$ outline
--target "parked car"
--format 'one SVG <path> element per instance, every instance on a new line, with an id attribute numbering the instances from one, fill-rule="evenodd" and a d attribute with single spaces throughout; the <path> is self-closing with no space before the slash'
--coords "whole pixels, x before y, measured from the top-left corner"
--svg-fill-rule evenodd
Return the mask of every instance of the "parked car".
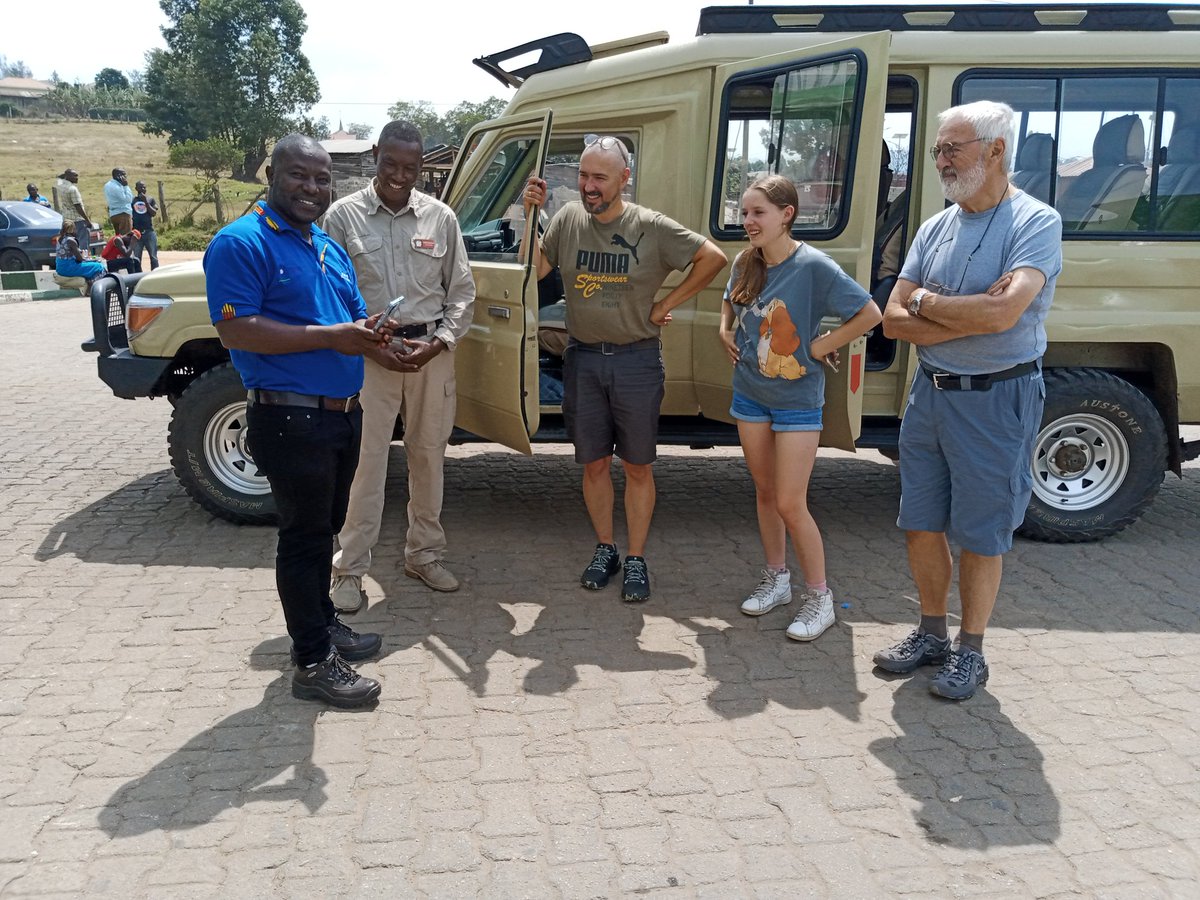
<path id="1" fill-rule="evenodd" d="M 62 217 L 58 212 L 35 203 L 22 201 L 0 201 L 0 272 L 29 271 L 47 267 L 54 268 L 57 238 L 62 226 Z M 88 244 L 93 254 L 97 256 L 104 245 L 101 230 L 93 228 L 89 235 Z"/>

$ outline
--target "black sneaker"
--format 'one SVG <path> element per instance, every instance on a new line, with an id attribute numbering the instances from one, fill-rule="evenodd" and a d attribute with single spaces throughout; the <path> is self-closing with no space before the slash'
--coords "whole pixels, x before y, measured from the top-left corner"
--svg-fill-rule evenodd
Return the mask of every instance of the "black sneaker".
<path id="1" fill-rule="evenodd" d="M 642 602 L 650 599 L 650 585 L 647 565 L 643 556 L 627 556 L 624 565 L 624 577 L 621 598 L 627 602 Z"/>
<path id="2" fill-rule="evenodd" d="M 951 646 L 950 640 L 938 638 L 917 627 L 899 643 L 891 647 L 876 653 L 873 658 L 874 664 L 885 671 L 898 674 L 907 674 L 924 665 L 937 665 L 944 662 Z"/>
<path id="3" fill-rule="evenodd" d="M 331 642 L 338 653 L 344 660 L 353 662 L 367 659 L 377 654 L 382 647 L 382 637 L 376 633 L 359 634 L 344 623 L 335 615 L 334 622 L 328 626 Z"/>
<path id="4" fill-rule="evenodd" d="M 592 560 L 581 576 L 581 586 L 593 590 L 600 590 L 607 586 L 612 575 L 616 574 L 621 569 L 621 560 L 616 545 L 600 543 L 596 546 Z"/>
<path id="5" fill-rule="evenodd" d="M 324 660 L 311 668 L 296 667 L 292 683 L 292 695 L 299 699 L 320 700 L 340 708 L 354 708 L 376 701 L 381 694 L 381 685 L 377 681 L 361 676 L 342 659 L 334 649 Z"/>
<path id="6" fill-rule="evenodd" d="M 348 661 L 362 661 L 370 658 L 378 653 L 382 645 L 381 635 L 374 633 L 358 634 L 335 615 L 334 623 L 328 626 L 331 643 L 341 657 Z M 290 651 L 290 658 L 293 665 L 298 664 L 294 644 Z"/>

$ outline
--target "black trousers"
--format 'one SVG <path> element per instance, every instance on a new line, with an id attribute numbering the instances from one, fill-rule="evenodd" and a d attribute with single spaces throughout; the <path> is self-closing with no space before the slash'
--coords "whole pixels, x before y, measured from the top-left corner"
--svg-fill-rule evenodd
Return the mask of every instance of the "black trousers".
<path id="1" fill-rule="evenodd" d="M 251 404 L 247 410 L 248 442 L 255 461 L 270 482 L 279 518 L 276 564 L 276 581 L 288 631 L 294 645 L 299 666 L 324 660 L 331 646 L 327 628 L 336 615 L 330 597 L 333 540 L 344 524 L 351 485 L 357 465 L 361 435 L 361 408 L 348 413 L 313 408 Z"/>

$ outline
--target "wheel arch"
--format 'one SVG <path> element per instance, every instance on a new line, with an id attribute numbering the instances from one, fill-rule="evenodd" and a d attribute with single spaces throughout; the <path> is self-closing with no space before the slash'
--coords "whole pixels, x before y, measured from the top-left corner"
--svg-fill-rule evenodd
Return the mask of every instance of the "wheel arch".
<path id="1" fill-rule="evenodd" d="M 1184 458 L 1178 409 L 1178 385 L 1173 348 L 1162 343 L 1049 343 L 1043 359 L 1044 369 L 1090 368 L 1103 370 L 1131 384 L 1147 396 L 1161 417 L 1167 434 L 1167 468 L 1181 478 Z"/>

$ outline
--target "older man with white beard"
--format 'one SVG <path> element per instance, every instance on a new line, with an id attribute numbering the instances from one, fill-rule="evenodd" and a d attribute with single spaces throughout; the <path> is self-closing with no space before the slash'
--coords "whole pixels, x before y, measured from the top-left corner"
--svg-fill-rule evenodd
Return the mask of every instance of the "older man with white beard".
<path id="1" fill-rule="evenodd" d="M 1004 558 L 1032 491 L 1031 452 L 1042 413 L 1045 392 L 1040 363 L 1046 346 L 1044 324 L 1061 264 L 1061 219 L 1057 212 L 1009 184 L 1014 116 L 1007 104 L 981 101 L 945 110 L 940 116 L 936 142 L 930 149 L 946 198 L 954 204 L 924 223 L 918 231 L 884 313 L 884 333 L 916 345 L 921 370 L 913 380 L 900 435 L 901 504 L 897 525 L 906 531 L 909 564 L 920 596 L 921 621 L 905 639 L 874 656 L 875 665 L 889 672 L 908 673 L 924 665 L 942 666 L 929 685 L 933 694 L 955 700 L 967 699 L 988 680 L 989 670 L 982 651 L 983 635 L 998 595 Z M 950 541 L 961 546 L 958 579 L 963 615 L 957 639 L 951 644 L 947 629 L 948 601 L 953 572 Z"/>

